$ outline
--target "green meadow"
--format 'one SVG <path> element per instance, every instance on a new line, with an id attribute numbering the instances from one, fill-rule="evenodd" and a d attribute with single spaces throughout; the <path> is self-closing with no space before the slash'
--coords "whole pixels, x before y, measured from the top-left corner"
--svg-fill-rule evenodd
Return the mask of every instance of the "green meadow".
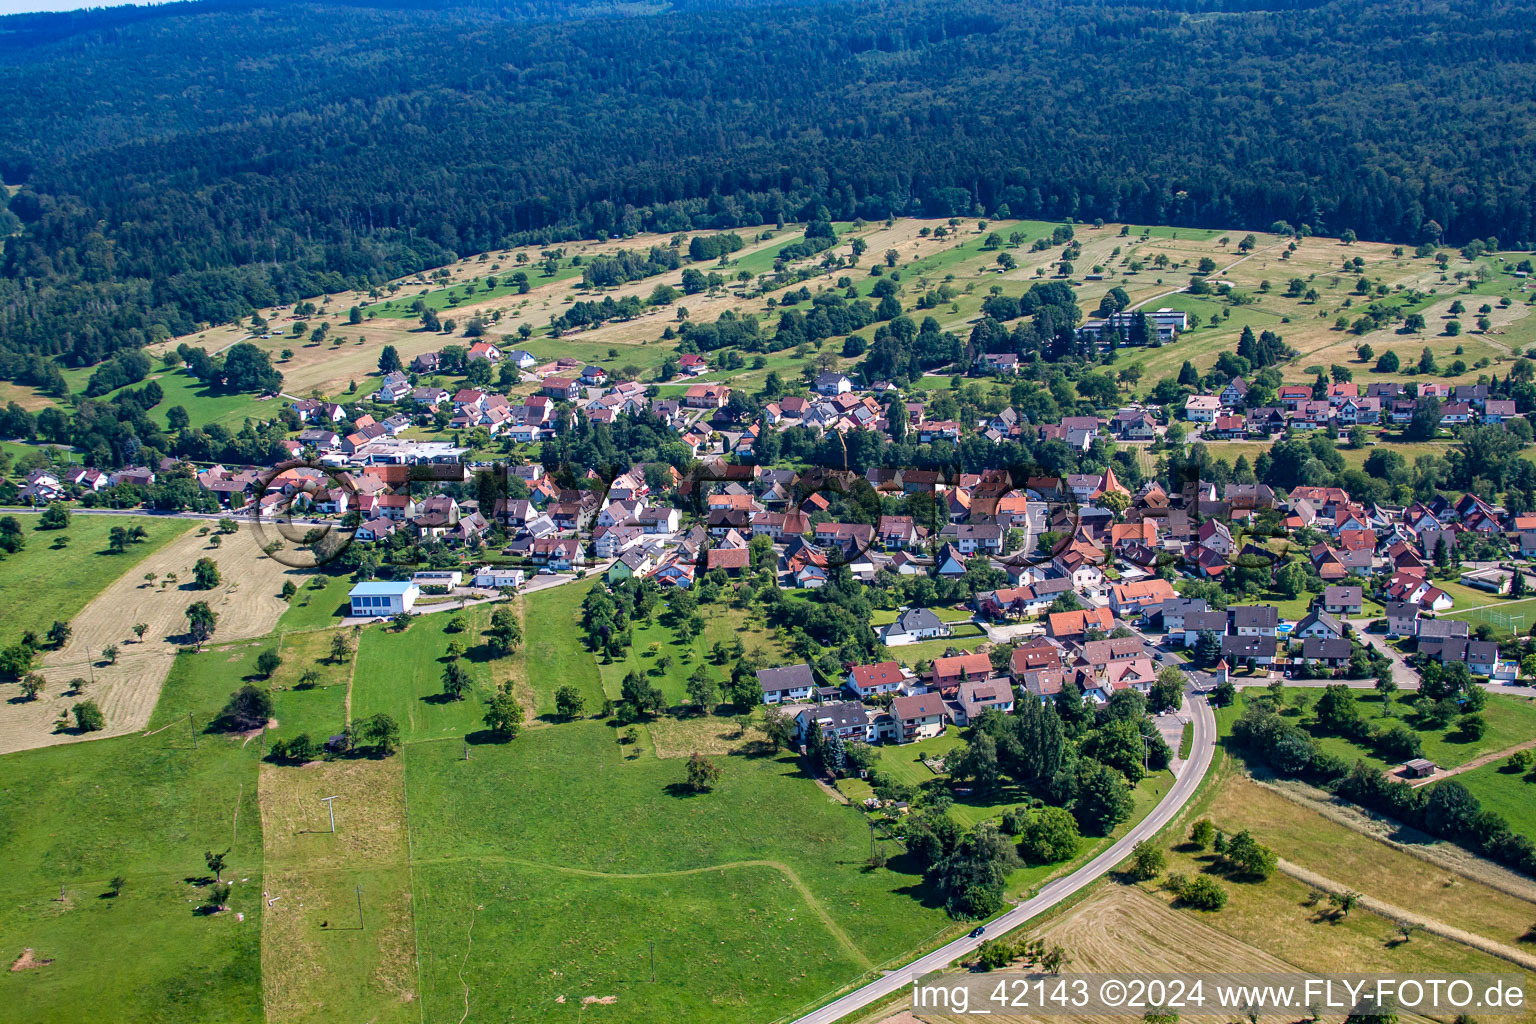
<path id="1" fill-rule="evenodd" d="M 195 748 L 188 713 L 204 724 L 216 712 L 237 679 L 254 667 L 255 645 L 231 651 L 217 649 L 178 658 L 146 734 L 14 753 L 4 758 L 5 784 L 0 790 L 0 855 L 7 867 L 0 885 L 0 944 L 13 959 L 26 947 L 50 964 L 31 970 L 0 974 L 0 1016 L 19 1022 L 79 1022 L 85 1006 L 96 1019 L 153 1022 L 261 1022 L 262 822 L 257 796 L 258 744 L 242 746 L 239 738 L 199 734 Z M 224 877 L 233 884 L 227 912 L 212 915 L 197 912 L 209 889 L 197 881 L 208 874 L 204 852 L 229 850 Z M 114 876 L 127 879 L 119 896 L 108 895 Z"/>
<path id="2" fill-rule="evenodd" d="M 38 530 L 38 515 L 19 515 L 26 539 L 23 551 L 0 558 L 0 594 L 25 596 L 25 600 L 13 600 L 0 620 L 0 647 L 14 643 L 29 629 L 42 637 L 54 620 L 69 621 L 112 581 L 127 572 L 155 550 L 193 527 L 189 520 L 146 516 L 129 517 L 74 514 L 68 527 L 61 530 Z M 113 554 L 108 549 L 111 528 L 142 526 L 148 535 L 146 540 L 130 546 L 123 554 Z"/>

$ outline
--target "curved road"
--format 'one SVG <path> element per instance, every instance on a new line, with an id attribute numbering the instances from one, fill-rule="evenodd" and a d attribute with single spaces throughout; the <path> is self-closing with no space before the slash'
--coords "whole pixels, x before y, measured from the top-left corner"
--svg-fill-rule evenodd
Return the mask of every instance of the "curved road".
<path id="1" fill-rule="evenodd" d="M 1210 765 L 1217 733 L 1214 715 L 1203 697 L 1189 697 L 1194 727 L 1191 755 L 1171 790 L 1146 818 L 1137 824 L 1124 837 L 1076 871 L 1048 883 L 1035 896 L 987 924 L 984 936 L 965 935 L 798 1019 L 792 1024 L 829 1024 L 907 986 L 924 975 L 962 959 L 987 940 L 998 937 L 1028 922 L 1093 882 L 1124 860 L 1137 842 L 1150 837 L 1164 827 L 1189 801 Z"/>

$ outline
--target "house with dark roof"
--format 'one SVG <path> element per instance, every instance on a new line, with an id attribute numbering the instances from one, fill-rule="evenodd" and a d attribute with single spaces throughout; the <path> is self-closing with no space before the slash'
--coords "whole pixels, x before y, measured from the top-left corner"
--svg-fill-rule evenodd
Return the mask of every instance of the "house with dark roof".
<path id="1" fill-rule="evenodd" d="M 1498 663 L 1498 647 L 1496 643 L 1462 638 L 1444 639 L 1420 639 L 1418 646 L 1418 657 L 1421 663 L 1426 659 L 1436 660 L 1444 664 L 1459 662 L 1465 663 L 1473 675 L 1492 676 Z"/>
<path id="2" fill-rule="evenodd" d="M 1309 637 L 1302 642 L 1301 660 L 1310 668 L 1322 667 L 1336 669 L 1348 665 L 1354 647 L 1349 640 L 1341 638 Z"/>
<path id="3" fill-rule="evenodd" d="M 763 693 L 763 703 L 776 704 L 788 701 L 799 701 L 808 699 L 817 686 L 810 665 L 802 663 L 794 665 L 758 670 L 756 674 Z"/>
<path id="4" fill-rule="evenodd" d="M 1006 677 L 997 677 L 981 680 L 968 680 L 960 684 L 957 696 L 951 707 L 955 723 L 960 726 L 968 725 L 988 710 L 996 710 L 1004 714 L 1012 713 L 1014 706 L 1014 697 L 1012 685 Z"/>
<path id="5" fill-rule="evenodd" d="M 1220 636 L 1224 634 L 1228 624 L 1228 615 L 1226 611 L 1214 609 L 1186 611 L 1183 621 L 1182 643 L 1187 647 L 1192 647 L 1198 643 L 1200 633 L 1210 632 Z"/>
<path id="6" fill-rule="evenodd" d="M 871 742 L 874 738 L 874 725 L 870 709 L 857 702 L 834 702 L 820 704 L 802 711 L 796 717 L 798 737 L 802 744 L 808 738 L 813 725 L 819 727 L 823 737 L 834 732 L 845 742 Z"/>
<path id="7" fill-rule="evenodd" d="M 1340 638 L 1344 636 L 1344 625 L 1328 611 L 1313 610 L 1300 620 L 1290 635 L 1295 638 Z"/>
<path id="8" fill-rule="evenodd" d="M 900 613 L 896 619 L 881 630 L 881 639 L 888 647 L 913 643 L 923 640 L 950 636 L 953 630 L 928 608 L 911 608 Z"/>
<path id="9" fill-rule="evenodd" d="M 1385 604 L 1385 615 L 1388 626 L 1388 634 L 1394 636 L 1416 636 L 1421 607 L 1415 602 L 1393 602 Z"/>
<path id="10" fill-rule="evenodd" d="M 1352 615 L 1357 616 L 1361 614 L 1363 605 L 1363 587 L 1358 585 L 1330 585 L 1324 588 L 1323 601 L 1323 609 L 1331 614 Z"/>
<path id="11" fill-rule="evenodd" d="M 1274 636 L 1256 635 L 1226 635 L 1221 637 L 1222 653 L 1223 659 L 1230 665 L 1246 664 L 1251 667 L 1266 667 L 1274 662 L 1277 650 L 1277 641 Z"/>
<path id="12" fill-rule="evenodd" d="M 1416 621 L 1417 635 L 1421 644 L 1427 640 L 1465 639 L 1470 636 L 1469 623 L 1460 620 L 1421 618 Z"/>
<path id="13" fill-rule="evenodd" d="M 1256 606 L 1234 606 L 1230 610 L 1232 632 L 1238 636 L 1254 636 L 1273 637 L 1277 635 L 1279 619 L 1276 607 L 1272 605 L 1258 605 Z"/>

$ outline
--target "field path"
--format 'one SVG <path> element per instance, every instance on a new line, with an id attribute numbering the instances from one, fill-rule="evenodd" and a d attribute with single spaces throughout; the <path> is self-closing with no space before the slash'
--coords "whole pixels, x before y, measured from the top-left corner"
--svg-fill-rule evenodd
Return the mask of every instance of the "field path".
<path id="1" fill-rule="evenodd" d="M 1536 970 L 1536 956 L 1479 935 L 1361 893 L 1359 906 L 1375 914 L 1400 923 L 1415 925 L 1428 932 L 1508 961 L 1528 970 Z M 1340 893 L 1356 890 L 1281 858 L 1277 860 L 1277 866 L 1281 872 L 1306 884 L 1329 893 Z"/>
<path id="2" fill-rule="evenodd" d="M 1420 779 L 1409 780 L 1409 785 L 1415 788 L 1445 779 L 1485 765 L 1521 750 L 1536 748 L 1536 739 L 1531 739 L 1513 745 L 1504 749 L 1484 754 L 1456 767 L 1448 769 L 1437 769 L 1433 775 Z"/>
<path id="3" fill-rule="evenodd" d="M 829 913 L 810 889 L 789 865 L 775 860 L 750 859 L 692 868 L 640 873 L 607 872 L 564 865 L 539 862 L 515 857 L 495 855 L 464 855 L 417 860 L 414 864 L 487 863 L 500 863 L 591 878 L 618 880 L 638 880 L 683 877 L 744 868 L 768 868 L 779 872 L 792 885 L 821 920 L 827 930 L 851 958 L 867 971 L 875 966 Z"/>

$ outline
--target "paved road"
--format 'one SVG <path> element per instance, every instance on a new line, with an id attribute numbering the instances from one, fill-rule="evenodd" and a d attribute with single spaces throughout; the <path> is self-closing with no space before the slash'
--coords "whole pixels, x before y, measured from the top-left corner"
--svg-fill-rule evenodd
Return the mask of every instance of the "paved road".
<path id="1" fill-rule="evenodd" d="M 1210 765 L 1216 737 L 1215 717 L 1203 698 L 1189 698 L 1188 703 L 1193 715 L 1194 731 L 1191 756 L 1171 790 L 1146 818 L 1107 850 L 1076 871 L 1048 884 L 1035 896 L 988 924 L 982 936 L 965 935 L 797 1020 L 793 1024 L 830 1024 L 878 999 L 901 990 L 923 975 L 965 958 L 986 940 L 998 937 L 1030 921 L 1099 878 L 1126 858 L 1136 843 L 1155 834 L 1175 816 L 1190 799 Z"/>
<path id="2" fill-rule="evenodd" d="M 243 523 L 251 518 L 245 511 L 223 511 L 215 513 L 204 513 L 188 511 L 165 511 L 139 507 L 127 509 L 91 508 L 67 506 L 71 515 L 88 515 L 175 518 L 182 518 L 215 522 L 221 519 L 229 518 Z M 0 506 L 0 514 L 38 514 L 45 511 L 45 507 L 22 506 Z M 295 517 L 291 522 L 320 525 L 328 523 L 335 525 L 335 520 Z M 269 514 L 265 520 L 273 523 L 273 519 Z"/>

